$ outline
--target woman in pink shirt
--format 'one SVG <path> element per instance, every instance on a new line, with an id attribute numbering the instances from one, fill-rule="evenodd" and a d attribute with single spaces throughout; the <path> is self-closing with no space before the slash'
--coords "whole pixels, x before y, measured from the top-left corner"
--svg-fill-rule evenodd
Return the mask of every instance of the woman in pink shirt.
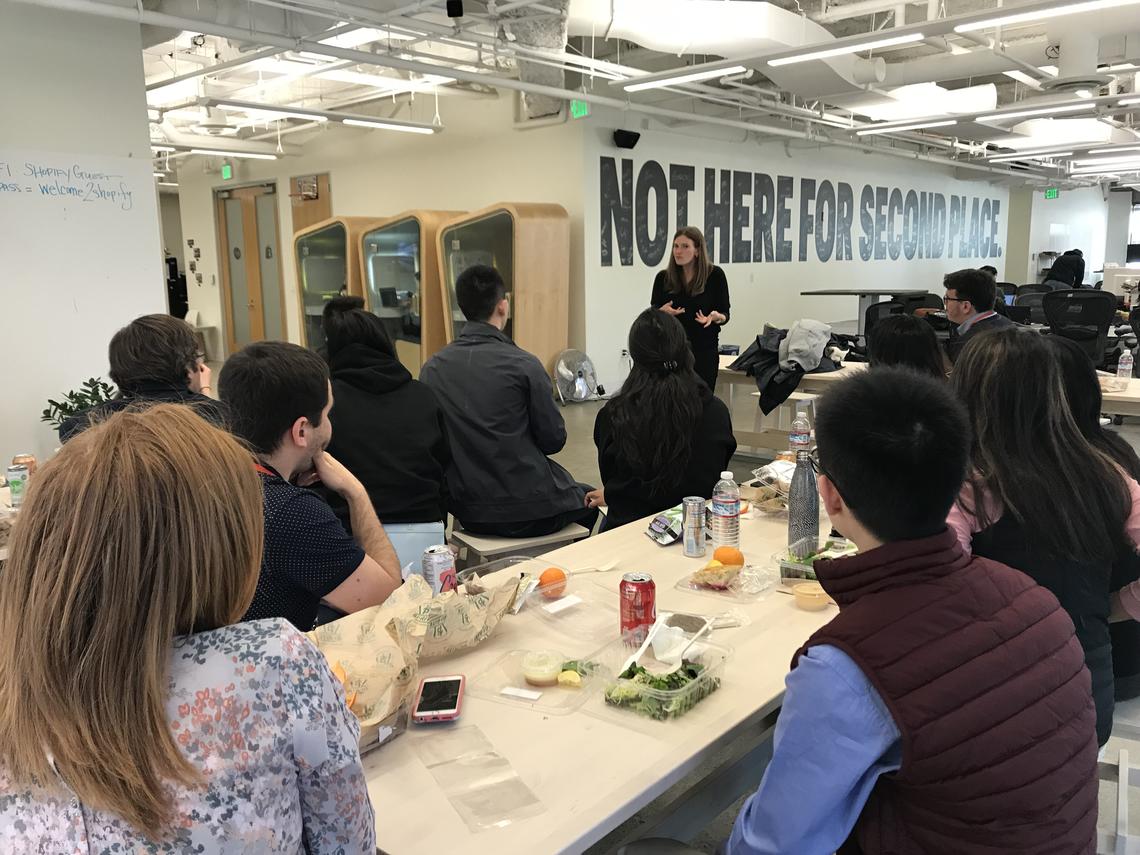
<path id="1" fill-rule="evenodd" d="M 1058 355 L 1042 335 L 1013 328 L 979 336 L 964 348 L 950 380 L 968 409 L 973 431 L 971 473 L 948 520 L 965 549 L 1023 571 L 1055 594 L 1074 622 L 1092 678 L 1092 694 L 1097 707 L 1098 742 L 1105 743 L 1111 729 L 1114 690 L 1109 620 L 1113 565 L 1140 540 L 1140 486 L 1081 432 L 1069 401 Z M 1127 609 L 1132 591 L 1126 587 L 1120 600 Z"/>

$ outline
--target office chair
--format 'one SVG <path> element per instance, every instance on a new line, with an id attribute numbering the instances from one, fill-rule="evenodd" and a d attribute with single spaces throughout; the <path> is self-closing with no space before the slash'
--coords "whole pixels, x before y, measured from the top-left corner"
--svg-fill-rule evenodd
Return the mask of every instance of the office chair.
<path id="1" fill-rule="evenodd" d="M 1048 322 L 1043 310 L 1042 305 L 1044 298 L 1047 294 L 1052 292 L 1035 292 L 1019 294 L 1015 298 L 1014 307 L 1024 307 L 1029 309 L 1029 323 L 1044 324 Z"/>
<path id="2" fill-rule="evenodd" d="M 1043 284 L 1035 284 L 1034 283 L 1021 285 L 1016 287 L 1016 296 L 1020 297 L 1025 294 L 1048 293 L 1054 290 L 1050 287 Z"/>
<path id="3" fill-rule="evenodd" d="M 998 282 L 997 286 L 1005 296 L 1016 296 L 1017 292 L 1019 286 L 1013 283 L 1007 282 Z"/>
<path id="4" fill-rule="evenodd" d="M 1110 293 L 1088 289 L 1054 291 L 1042 296 L 1042 308 L 1052 333 L 1076 341 L 1098 367 L 1104 363 L 1107 346 L 1107 332 L 1115 314 L 1115 297 Z"/>
<path id="5" fill-rule="evenodd" d="M 927 292 L 923 293 L 904 295 L 900 294 L 896 295 L 891 299 L 900 303 L 903 308 L 902 313 L 913 315 L 918 308 L 931 308 L 939 310 L 943 310 L 945 306 L 942 298 L 935 294 Z"/>
<path id="6" fill-rule="evenodd" d="M 904 304 L 898 300 L 893 299 L 871 304 L 866 311 L 864 317 L 864 336 L 869 338 L 875 325 L 882 319 L 891 315 L 904 314 Z"/>

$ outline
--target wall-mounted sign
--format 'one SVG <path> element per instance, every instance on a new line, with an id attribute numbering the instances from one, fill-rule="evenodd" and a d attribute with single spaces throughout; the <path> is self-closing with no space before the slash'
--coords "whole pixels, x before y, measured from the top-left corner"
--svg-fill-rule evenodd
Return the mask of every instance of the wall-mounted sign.
<path id="1" fill-rule="evenodd" d="M 1002 200 L 986 196 L 949 194 L 915 187 L 852 183 L 829 177 L 798 177 L 757 172 L 645 160 L 636 171 L 633 159 L 601 156 L 599 167 L 600 195 L 600 265 L 633 266 L 635 253 L 643 266 L 657 267 L 665 257 L 672 234 L 669 223 L 699 225 L 705 235 L 711 259 L 718 264 L 774 262 L 904 260 L 931 258 L 994 259 L 1002 257 L 1000 217 Z"/>
<path id="2" fill-rule="evenodd" d="M 1051 187 L 1046 189 L 1044 193 L 1044 198 L 1047 200 L 1051 200 L 1059 198 L 1059 189 L 1055 187 Z"/>
<path id="3" fill-rule="evenodd" d="M 223 180 L 231 180 L 233 176 L 233 168 L 231 163 L 223 163 L 221 167 L 221 176 Z"/>
<path id="4" fill-rule="evenodd" d="M 590 115 L 590 106 L 588 102 L 581 100 L 575 99 L 570 101 L 570 113 L 573 118 L 577 119 L 586 117 Z"/>

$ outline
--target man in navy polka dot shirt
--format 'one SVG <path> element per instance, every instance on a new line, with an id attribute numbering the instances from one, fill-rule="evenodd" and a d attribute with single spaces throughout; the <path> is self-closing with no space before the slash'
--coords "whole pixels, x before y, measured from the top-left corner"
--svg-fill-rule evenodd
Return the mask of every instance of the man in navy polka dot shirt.
<path id="1" fill-rule="evenodd" d="M 286 342 L 257 342 L 246 347 L 226 361 L 219 379 L 219 394 L 230 410 L 233 432 L 248 443 L 258 459 L 251 462 L 261 474 L 264 497 L 265 539 L 262 566 L 254 599 L 244 620 L 283 616 L 304 632 L 314 628 L 321 602 L 344 614 L 381 604 L 402 582 L 398 558 L 360 481 L 325 451 L 333 433 L 329 416 L 333 401 L 327 366 L 317 354 Z M 319 482 L 342 496 L 348 505 L 354 537 L 347 534 L 330 507 L 306 487 Z"/>

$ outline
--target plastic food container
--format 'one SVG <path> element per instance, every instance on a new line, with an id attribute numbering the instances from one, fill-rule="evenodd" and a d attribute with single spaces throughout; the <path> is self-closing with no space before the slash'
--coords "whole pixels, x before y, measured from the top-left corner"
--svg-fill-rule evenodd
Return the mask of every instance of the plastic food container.
<path id="1" fill-rule="evenodd" d="M 528 556 L 508 556 L 465 569 L 456 574 L 460 586 L 467 585 L 470 591 L 470 587 L 480 587 L 479 579 L 486 576 L 506 570 L 513 570 L 516 575 L 527 574 L 534 580 L 529 584 L 520 585 L 516 598 L 510 609 L 511 613 L 516 614 L 525 606 L 529 594 L 538 588 L 538 580 L 543 571 L 552 568 L 560 569 L 565 575 L 564 591 L 569 591 L 574 582 L 569 570 L 540 557 Z M 547 594 L 553 594 L 554 590 L 548 589 Z"/>
<path id="2" fill-rule="evenodd" d="M 678 689 L 664 689 L 647 685 L 638 679 L 624 678 L 617 672 L 635 650 L 618 641 L 601 650 L 593 657 L 605 670 L 607 678 L 602 686 L 603 700 L 608 706 L 633 712 L 654 720 L 666 721 L 681 717 L 719 688 L 724 665 L 731 652 L 728 648 L 709 642 L 698 642 L 686 654 L 685 659 L 694 663 L 701 669 L 699 675 Z"/>
<path id="3" fill-rule="evenodd" d="M 732 600 L 742 602 L 749 602 L 757 600 L 768 591 L 775 587 L 777 576 L 772 570 L 746 563 L 741 571 L 725 589 L 713 588 L 694 582 L 692 573 L 683 577 L 675 585 L 676 589 L 691 593 L 706 595 L 722 600 Z"/>
<path id="4" fill-rule="evenodd" d="M 818 582 L 803 582 L 793 586 L 792 590 L 797 606 L 804 610 L 813 611 L 823 610 L 829 606 L 831 601 L 822 587 Z"/>
<path id="5" fill-rule="evenodd" d="M 553 630 L 576 641 L 584 641 L 593 646 L 600 646 L 620 637 L 620 625 L 619 604 L 617 594 L 608 592 L 598 586 L 580 582 L 574 583 L 573 577 L 568 577 L 566 587 L 560 591 L 552 591 L 548 588 L 538 587 L 527 596 L 524 612 L 531 613 Z"/>
<path id="6" fill-rule="evenodd" d="M 468 682 L 468 690 L 472 695 L 496 702 L 517 706 L 552 715 L 565 715 L 577 709 L 591 696 L 597 693 L 605 678 L 599 663 L 589 657 L 578 660 L 566 659 L 567 663 L 578 662 L 581 681 L 579 688 L 559 685 L 547 686 L 534 686 L 526 682 L 523 671 L 522 663 L 529 650 L 513 650 L 503 656 Z"/>

